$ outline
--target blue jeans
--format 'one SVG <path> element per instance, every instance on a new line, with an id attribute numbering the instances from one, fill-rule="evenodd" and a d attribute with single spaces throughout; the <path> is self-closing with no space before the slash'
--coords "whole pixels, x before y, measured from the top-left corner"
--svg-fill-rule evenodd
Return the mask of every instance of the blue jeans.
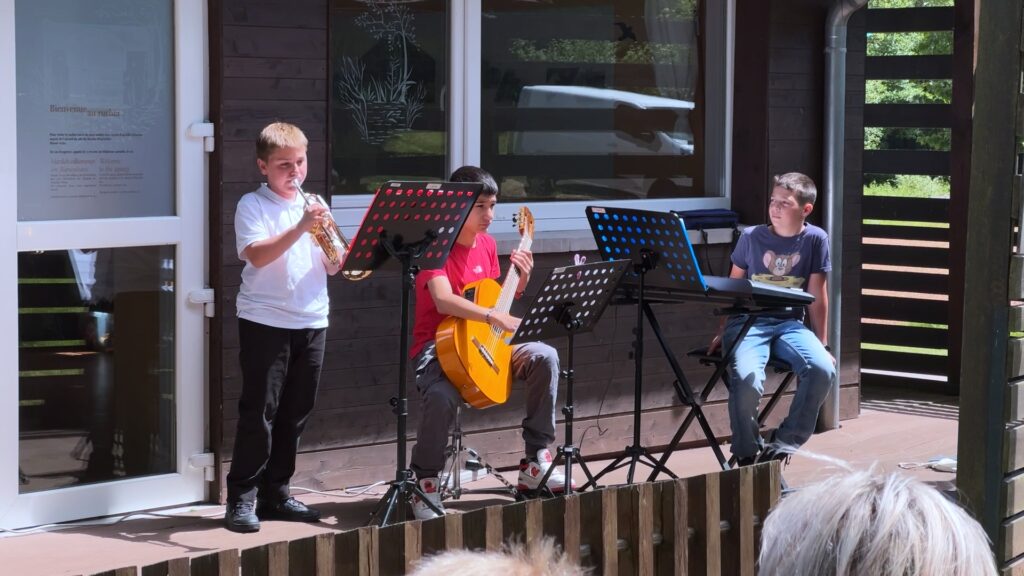
<path id="1" fill-rule="evenodd" d="M 738 458 L 748 458 L 756 455 L 762 446 L 757 419 L 757 409 L 764 390 L 765 370 L 770 357 L 786 362 L 791 366 L 798 379 L 798 385 L 789 413 L 776 431 L 775 439 L 777 443 L 798 447 L 807 441 L 815 429 L 818 412 L 836 376 L 836 368 L 828 352 L 816 336 L 800 320 L 763 317 L 755 320 L 744 339 L 739 344 L 733 360 L 728 366 L 729 384 L 729 411 L 732 433 L 732 453 Z M 723 345 L 729 347 L 734 342 L 747 317 L 739 316 L 730 319 L 723 336 Z"/>

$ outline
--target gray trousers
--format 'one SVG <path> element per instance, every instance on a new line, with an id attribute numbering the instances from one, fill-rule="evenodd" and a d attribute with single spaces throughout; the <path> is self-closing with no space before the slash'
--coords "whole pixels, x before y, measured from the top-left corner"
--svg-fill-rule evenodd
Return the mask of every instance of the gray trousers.
<path id="1" fill-rule="evenodd" d="M 417 442 L 412 451 L 411 468 L 419 478 L 436 477 L 445 466 L 445 450 L 457 408 L 464 400 L 445 375 L 436 356 L 435 344 L 431 341 L 413 360 L 416 376 L 416 386 L 421 395 L 421 416 L 417 436 Z M 526 416 L 522 423 L 526 454 L 533 459 L 538 450 L 548 447 L 555 439 L 555 405 L 559 375 L 559 364 L 557 351 L 546 343 L 532 342 L 514 347 L 511 363 L 514 377 L 525 382 L 527 391 Z"/>

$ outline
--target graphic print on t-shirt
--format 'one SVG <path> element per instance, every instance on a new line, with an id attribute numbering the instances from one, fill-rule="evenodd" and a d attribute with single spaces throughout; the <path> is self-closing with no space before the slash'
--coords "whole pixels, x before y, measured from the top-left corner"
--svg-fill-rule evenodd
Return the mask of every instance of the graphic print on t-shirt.
<path id="1" fill-rule="evenodd" d="M 800 253 L 784 254 L 777 254 L 771 250 L 766 250 L 762 259 L 763 264 L 768 270 L 768 274 L 753 274 L 750 279 L 790 288 L 800 288 L 804 285 L 806 278 L 789 274 L 800 261 Z"/>

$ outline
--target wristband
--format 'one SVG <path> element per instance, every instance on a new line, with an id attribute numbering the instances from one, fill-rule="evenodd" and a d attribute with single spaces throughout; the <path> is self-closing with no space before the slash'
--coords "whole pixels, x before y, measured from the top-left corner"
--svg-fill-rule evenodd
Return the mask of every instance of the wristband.
<path id="1" fill-rule="evenodd" d="M 485 324 L 486 322 L 489 326 L 490 325 L 490 321 L 491 313 L 494 311 L 492 310 L 488 310 L 485 315 Z"/>

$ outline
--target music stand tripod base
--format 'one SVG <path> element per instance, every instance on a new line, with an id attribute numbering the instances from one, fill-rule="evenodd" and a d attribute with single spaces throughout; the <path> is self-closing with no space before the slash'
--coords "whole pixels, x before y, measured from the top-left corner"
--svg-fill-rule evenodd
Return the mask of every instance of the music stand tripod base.
<path id="1" fill-rule="evenodd" d="M 595 480 L 573 439 L 574 395 L 574 335 L 591 331 L 609 302 L 629 263 L 624 260 L 577 265 L 553 269 L 538 292 L 512 340 L 513 344 L 542 340 L 564 335 L 568 341 L 566 368 L 559 373 L 566 383 L 566 400 L 562 410 L 565 420 L 565 441 L 542 478 L 537 489 L 528 492 L 520 490 L 526 496 L 555 495 L 546 483 L 559 463 L 564 461 L 565 473 L 564 493 L 573 493 L 572 468 L 575 459 L 587 478 L 586 486 L 596 485 Z"/>
<path id="2" fill-rule="evenodd" d="M 422 268 L 433 269 L 442 268 L 482 187 L 477 183 L 415 182 L 389 182 L 378 189 L 340 268 L 345 271 L 380 269 L 392 261 L 400 266 L 402 287 L 399 355 L 398 394 L 390 402 L 397 419 L 396 466 L 395 478 L 369 518 L 368 524 L 386 525 L 394 518 L 398 523 L 405 520 L 405 503 L 415 495 L 422 499 L 437 515 L 443 511 L 433 504 L 416 483 L 406 461 L 406 423 L 408 408 L 406 378 L 407 374 L 410 295 L 414 287 L 416 273 Z"/>

